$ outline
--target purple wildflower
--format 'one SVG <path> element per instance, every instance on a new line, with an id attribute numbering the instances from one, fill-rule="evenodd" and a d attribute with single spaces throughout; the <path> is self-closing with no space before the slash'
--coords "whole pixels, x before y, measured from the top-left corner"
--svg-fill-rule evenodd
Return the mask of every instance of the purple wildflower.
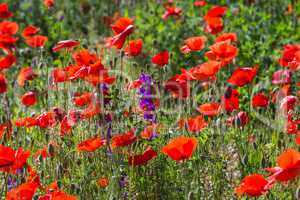
<path id="1" fill-rule="evenodd" d="M 17 187 L 17 183 L 16 179 L 11 176 L 8 176 L 7 186 L 8 190 L 9 191 L 16 187 Z"/>
<path id="2" fill-rule="evenodd" d="M 156 120 L 156 118 L 154 112 L 156 108 L 152 92 L 152 88 L 153 82 L 151 76 L 143 73 L 140 76 L 139 80 L 142 81 L 142 85 L 139 90 L 139 95 L 140 93 L 141 97 L 139 104 L 140 108 L 144 111 L 144 119 L 151 122 L 155 122 Z"/>

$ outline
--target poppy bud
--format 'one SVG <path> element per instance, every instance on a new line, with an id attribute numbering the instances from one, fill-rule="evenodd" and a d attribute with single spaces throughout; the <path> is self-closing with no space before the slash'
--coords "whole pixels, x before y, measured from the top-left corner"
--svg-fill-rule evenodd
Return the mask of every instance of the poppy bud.
<path id="1" fill-rule="evenodd" d="M 15 128 L 14 127 L 13 134 L 16 138 L 18 134 L 18 132 L 16 128 Z"/>
<path id="2" fill-rule="evenodd" d="M 48 151 L 51 156 L 53 156 L 55 152 L 54 147 L 50 142 L 48 146 Z"/>
<path id="3" fill-rule="evenodd" d="M 81 0 L 80 2 L 81 12 L 82 10 L 83 14 L 86 14 L 90 11 L 91 7 L 91 6 L 88 1 L 84 0 Z"/>
<path id="4" fill-rule="evenodd" d="M 48 142 L 50 138 L 49 134 L 46 133 L 45 136 L 46 141 Z"/>
<path id="5" fill-rule="evenodd" d="M 55 116 L 56 120 L 61 121 L 62 121 L 62 120 L 66 114 L 64 110 L 58 107 L 55 107 L 52 109 L 55 114 Z"/>
<path id="6" fill-rule="evenodd" d="M 58 188 L 61 189 L 62 188 L 62 184 L 60 180 L 58 180 L 57 183 Z"/>
<path id="7" fill-rule="evenodd" d="M 38 195 L 34 195 L 33 198 L 33 200 L 38 200 L 39 198 L 39 196 Z"/>
<path id="8" fill-rule="evenodd" d="M 228 86 L 225 92 L 224 97 L 227 99 L 231 97 L 232 91 L 232 87 L 230 86 Z"/>
<path id="9" fill-rule="evenodd" d="M 40 176 L 41 179 L 43 179 L 45 175 L 45 172 L 43 171 L 41 171 Z"/>
<path id="10" fill-rule="evenodd" d="M 37 97 L 35 93 L 31 91 L 30 91 L 26 93 L 21 97 L 21 100 L 22 104 L 28 107 L 33 105 L 36 104 L 37 100 Z"/>
<path id="11" fill-rule="evenodd" d="M 156 46 L 158 44 L 157 40 L 154 39 L 153 42 L 153 46 Z"/>
<path id="12" fill-rule="evenodd" d="M 61 177 L 63 174 L 63 166 L 60 164 L 58 164 L 56 170 L 57 177 Z"/>
<path id="13" fill-rule="evenodd" d="M 38 156 L 38 160 L 41 164 L 43 161 L 43 156 L 41 155 Z"/>
<path id="14" fill-rule="evenodd" d="M 172 52 L 170 52 L 170 59 L 172 59 L 174 55 L 174 53 Z"/>
<path id="15" fill-rule="evenodd" d="M 78 166 L 80 166 L 82 162 L 81 161 L 79 158 L 76 163 L 77 163 Z"/>
<path id="16" fill-rule="evenodd" d="M 242 127 L 246 125 L 249 121 L 249 118 L 247 113 L 242 111 L 238 113 L 236 117 L 236 124 L 238 127 Z"/>
<path id="17" fill-rule="evenodd" d="M 125 53 L 126 52 L 122 51 L 120 53 L 121 55 L 121 57 L 122 59 L 125 55 Z"/>
<path id="18" fill-rule="evenodd" d="M 138 66 L 139 65 L 135 62 L 132 64 L 134 68 L 137 68 Z"/>
<path id="19" fill-rule="evenodd" d="M 72 183 L 71 182 L 70 190 L 74 193 L 77 187 L 76 184 Z"/>

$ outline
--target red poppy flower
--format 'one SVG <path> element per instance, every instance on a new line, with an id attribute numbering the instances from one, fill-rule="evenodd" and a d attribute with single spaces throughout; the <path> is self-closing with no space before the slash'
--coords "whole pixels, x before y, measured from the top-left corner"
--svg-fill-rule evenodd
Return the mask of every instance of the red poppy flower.
<path id="1" fill-rule="evenodd" d="M 5 167 L 12 166 L 15 160 L 14 154 L 15 156 L 15 151 L 9 147 L 6 147 L 2 145 L 0 145 L 0 169 L 4 168 Z"/>
<path id="2" fill-rule="evenodd" d="M 170 140 L 169 143 L 162 148 L 162 153 L 169 156 L 172 159 L 176 161 L 178 161 L 190 158 L 195 150 L 198 144 L 198 142 L 196 138 L 180 136 L 180 137 L 175 138 Z"/>
<path id="3" fill-rule="evenodd" d="M 246 176 L 242 181 L 239 186 L 240 187 L 235 188 L 235 193 L 239 196 L 246 194 L 251 197 L 256 197 L 261 195 L 265 193 L 268 188 L 268 186 L 269 182 L 263 176 L 259 174 L 251 174 L 253 175 Z"/>
<path id="4" fill-rule="evenodd" d="M 18 127 L 29 127 L 36 126 L 38 125 L 38 121 L 36 117 L 29 117 L 25 118 L 20 118 L 15 121 L 15 126 Z"/>
<path id="5" fill-rule="evenodd" d="M 110 45 L 108 46 L 113 46 L 117 48 L 117 49 L 121 49 L 127 37 L 132 33 L 134 28 L 133 24 L 133 20 L 129 18 L 121 18 L 117 20 L 111 27 L 115 35 L 115 36 L 112 37 L 110 41 Z"/>
<path id="6" fill-rule="evenodd" d="M 288 66 L 292 69 L 296 71 L 300 69 L 300 50 L 296 52 L 294 57 L 292 61 L 288 63 Z"/>
<path id="7" fill-rule="evenodd" d="M 32 67 L 24 67 L 20 70 L 20 74 L 19 72 L 17 79 L 17 82 L 20 87 L 23 87 L 24 86 L 26 81 L 32 80 L 38 75 L 33 71 Z"/>
<path id="8" fill-rule="evenodd" d="M 73 66 L 68 66 L 67 68 L 63 69 L 68 72 L 68 80 L 76 80 L 80 78 L 80 79 L 84 79 L 85 77 L 89 75 L 90 69 L 91 69 L 90 66 L 84 66 L 86 65 L 79 66 L 75 66 L 75 65 Z"/>
<path id="9" fill-rule="evenodd" d="M 149 147 L 142 153 L 144 154 L 130 156 L 128 157 L 128 161 L 129 165 L 134 166 L 138 166 L 147 164 L 148 162 L 149 161 L 156 157 L 157 156 L 157 152 L 155 151 L 150 147 Z"/>
<path id="10" fill-rule="evenodd" d="M 33 197 L 37 189 L 37 185 L 34 183 L 24 183 L 18 186 L 18 187 L 11 190 L 6 194 L 6 200 L 15 200 L 19 199 L 26 200 L 31 200 Z"/>
<path id="11" fill-rule="evenodd" d="M 81 94 L 75 94 L 74 100 L 73 100 L 75 105 L 78 106 L 84 106 L 90 104 L 92 102 L 93 94 L 94 93 L 89 92 L 85 92 Z"/>
<path id="12" fill-rule="evenodd" d="M 101 111 L 100 107 L 99 102 L 95 102 L 95 103 L 88 104 L 90 105 L 84 110 L 80 113 L 80 119 L 87 119 L 91 118 L 96 115 L 100 113 L 101 113 Z"/>
<path id="13" fill-rule="evenodd" d="M 200 51 L 205 47 L 205 43 L 207 39 L 205 36 L 200 36 L 196 37 L 191 37 L 185 40 L 185 45 L 180 49 L 182 53 L 186 54 L 191 52 L 194 51 Z"/>
<path id="14" fill-rule="evenodd" d="M 141 133 L 141 136 L 143 139 L 150 140 L 158 134 L 159 134 L 161 125 L 159 124 L 153 124 L 149 125 L 146 127 L 144 129 Z"/>
<path id="15" fill-rule="evenodd" d="M 222 18 L 218 17 L 204 17 L 205 22 L 206 20 L 206 25 L 204 29 L 204 33 L 205 32 L 212 34 L 217 34 L 223 30 L 223 22 Z"/>
<path id="16" fill-rule="evenodd" d="M 221 16 L 225 15 L 227 8 L 225 7 L 219 6 L 215 6 L 211 8 L 210 8 L 205 16 L 208 17 L 223 17 Z"/>
<path id="17" fill-rule="evenodd" d="M 169 55 L 168 51 L 164 51 L 162 52 L 161 52 L 152 57 L 152 63 L 157 65 L 161 67 L 162 67 L 168 64 L 169 60 Z"/>
<path id="18" fill-rule="evenodd" d="M 98 58 L 99 59 L 96 54 L 90 52 L 86 49 L 82 49 L 80 50 L 79 50 L 74 53 L 73 53 L 72 57 L 76 63 L 76 64 L 80 66 L 84 66 L 84 65 L 88 66 L 97 62 Z"/>
<path id="19" fill-rule="evenodd" d="M 214 103 L 207 103 L 200 105 L 197 109 L 198 111 L 204 115 L 210 116 L 211 117 L 216 116 L 220 113 L 221 109 L 221 105 L 218 103 L 212 102 Z"/>
<path id="20" fill-rule="evenodd" d="M 78 151 L 85 152 L 93 152 L 100 148 L 101 147 L 106 144 L 106 140 L 102 138 L 98 137 L 92 137 L 94 138 L 90 138 L 83 141 L 78 144 L 77 147 Z"/>
<path id="21" fill-rule="evenodd" d="M 5 49 L 9 49 L 14 46 L 18 39 L 18 38 L 13 37 L 12 35 L 4 34 L 0 34 L 0 47 L 4 48 Z"/>
<path id="22" fill-rule="evenodd" d="M 165 84 L 165 89 L 171 93 L 173 97 L 181 99 L 186 98 L 190 95 L 190 85 L 188 81 L 181 81 L 177 79 L 181 76 L 179 75 L 175 75 L 175 76 L 168 80 Z"/>
<path id="23" fill-rule="evenodd" d="M 36 186 L 33 186 L 37 188 L 39 187 L 40 189 L 44 189 L 43 188 L 41 184 L 40 178 L 37 172 L 29 165 L 27 167 L 28 175 L 26 179 L 26 183 L 32 183 Z"/>
<path id="24" fill-rule="evenodd" d="M 292 72 L 289 70 L 279 70 L 275 72 L 274 71 L 272 78 L 272 84 L 276 84 L 274 85 L 281 84 L 287 84 L 292 82 Z"/>
<path id="25" fill-rule="evenodd" d="M 278 103 L 278 101 L 282 100 L 282 98 L 286 96 L 291 95 L 291 85 L 287 84 L 288 85 L 284 85 L 280 88 L 270 92 L 271 98 L 272 103 L 274 104 Z"/>
<path id="26" fill-rule="evenodd" d="M 135 80 L 131 82 L 127 85 L 127 90 L 135 89 L 140 87 L 142 85 L 142 81 L 138 79 L 136 80 Z"/>
<path id="27" fill-rule="evenodd" d="M 43 1 L 45 6 L 49 9 L 53 7 L 54 7 L 55 3 L 55 0 L 45 0 Z"/>
<path id="28" fill-rule="evenodd" d="M 297 103 L 298 99 L 296 96 L 290 96 L 292 95 L 288 96 L 287 96 L 282 99 L 280 103 L 280 109 L 284 111 L 286 113 L 287 113 L 291 110 L 293 110 L 296 103 Z"/>
<path id="29" fill-rule="evenodd" d="M 65 70 L 60 68 L 55 68 L 57 69 L 53 69 L 51 73 L 53 78 L 53 82 L 55 83 L 64 82 L 68 80 L 68 74 Z"/>
<path id="30" fill-rule="evenodd" d="M 162 14 L 162 19 L 166 20 L 167 18 L 171 16 L 180 17 L 182 12 L 182 9 L 177 7 L 174 5 L 169 5 L 165 6 L 165 11 L 163 15 Z"/>
<path id="31" fill-rule="evenodd" d="M 221 17 L 225 14 L 227 8 L 225 7 L 218 6 L 214 6 L 214 7 L 210 9 L 204 17 L 203 17 L 207 24 L 204 30 L 204 31 L 212 34 L 216 34 L 222 31 L 223 27 L 223 21 Z"/>
<path id="32" fill-rule="evenodd" d="M 300 45 L 296 44 L 289 44 L 285 46 L 284 45 L 284 49 L 282 53 L 282 57 L 279 60 L 279 62 L 282 66 L 287 67 L 289 66 L 289 63 L 293 61 L 295 57 L 295 53 L 300 50 Z"/>
<path id="33" fill-rule="evenodd" d="M 113 84 L 116 79 L 114 76 L 110 76 L 107 69 L 103 70 L 99 70 L 101 71 L 98 73 L 91 73 L 84 77 L 84 80 L 88 81 L 90 83 L 94 86 L 96 86 L 100 84 Z"/>
<path id="34" fill-rule="evenodd" d="M 265 169 L 273 174 L 272 175 L 270 178 L 271 180 L 273 179 L 280 182 L 286 182 L 290 181 L 294 179 L 299 175 L 300 171 L 300 153 L 295 150 L 291 149 L 288 149 L 282 153 L 277 159 L 278 167 L 270 168 Z"/>
<path id="35" fill-rule="evenodd" d="M 53 52 L 56 52 L 60 51 L 60 50 L 65 48 L 69 49 L 80 45 L 80 42 L 73 40 L 62 40 L 64 41 L 59 41 L 56 46 L 55 45 L 52 49 Z"/>
<path id="36" fill-rule="evenodd" d="M 244 111 L 240 111 L 238 114 L 232 117 L 230 117 L 226 120 L 227 124 L 232 126 L 236 125 L 238 127 L 243 127 L 248 124 L 249 120 L 248 114 L 245 112 Z"/>
<path id="37" fill-rule="evenodd" d="M 228 63 L 232 61 L 237 55 L 238 53 L 238 49 L 234 46 L 230 44 L 230 41 L 226 40 L 227 41 L 219 42 L 218 42 L 209 47 L 211 51 L 208 51 L 205 55 L 209 60 L 213 60 L 222 61 L 226 63 Z"/>
<path id="38" fill-rule="evenodd" d="M 35 93 L 31 91 L 30 91 L 26 93 L 21 97 L 21 100 L 22 104 L 28 107 L 33 105 L 36 104 L 37 100 L 37 97 Z"/>
<path id="39" fill-rule="evenodd" d="M 43 147 L 45 148 L 39 149 L 34 153 L 33 158 L 37 159 L 40 155 L 43 159 L 44 159 L 50 156 L 50 154 L 48 152 L 48 147 L 47 146 Z"/>
<path id="40" fill-rule="evenodd" d="M 202 131 L 202 130 L 208 126 L 208 124 L 205 120 L 202 115 L 198 115 L 198 116 L 191 118 L 190 117 L 187 121 L 188 131 L 195 133 Z"/>
<path id="41" fill-rule="evenodd" d="M 12 148 L 4 146 L 0 144 L 0 171 L 9 172 L 7 173 L 15 174 L 17 170 L 23 168 L 23 167 L 27 161 L 30 155 L 30 151 L 24 151 L 23 148 L 19 148 L 18 150 L 13 150 Z"/>
<path id="42" fill-rule="evenodd" d="M 4 21 L 0 23 L 0 33 L 2 34 L 13 35 L 17 33 L 19 28 L 18 24 L 14 22 L 6 21 Z"/>
<path id="43" fill-rule="evenodd" d="M 66 194 L 62 191 L 57 190 L 55 191 L 51 191 L 51 188 L 49 192 L 47 192 L 49 193 L 43 196 L 40 196 L 38 200 L 76 200 L 78 199 L 74 196 Z"/>
<path id="44" fill-rule="evenodd" d="M 105 188 L 109 185 L 109 181 L 107 177 L 103 177 L 99 179 L 97 183 L 98 183 L 98 184 L 101 188 Z"/>
<path id="45" fill-rule="evenodd" d="M 185 70 L 187 69 L 181 68 L 181 74 L 176 75 L 176 80 L 174 80 L 180 83 L 184 83 L 188 81 L 194 80 L 197 78 L 193 77 L 193 74 L 192 76 L 191 71 L 195 68 L 197 68 L 195 67 L 191 69 L 190 70 L 190 71 Z"/>
<path id="46" fill-rule="evenodd" d="M 9 11 L 7 3 L 1 3 L 0 6 L 0 18 L 9 18 L 13 16 L 13 13 Z"/>
<path id="47" fill-rule="evenodd" d="M 116 135 L 112 137 L 112 145 L 111 143 L 112 148 L 122 147 L 127 146 L 135 142 L 137 139 L 135 135 L 135 131 L 136 130 L 132 129 L 130 131 L 124 134 Z"/>
<path id="48" fill-rule="evenodd" d="M 25 38 L 30 37 L 35 35 L 36 34 L 40 31 L 40 28 L 32 25 L 27 26 L 24 30 L 23 29 L 22 36 Z"/>
<path id="49" fill-rule="evenodd" d="M 71 131 L 73 126 L 79 121 L 81 113 L 80 111 L 73 110 L 69 110 L 68 115 L 65 114 L 64 111 L 58 111 L 58 113 L 56 113 L 56 117 L 57 115 L 59 122 L 60 120 L 60 136 L 62 136 L 62 137 L 67 134 Z"/>
<path id="50" fill-rule="evenodd" d="M 10 53 L 4 57 L 0 59 L 0 71 L 6 69 L 10 68 L 12 65 L 16 63 L 16 56 L 15 56 L 11 53 Z"/>
<path id="51" fill-rule="evenodd" d="M 257 93 L 259 94 L 254 95 L 252 99 L 252 106 L 255 107 L 262 107 L 264 108 L 268 106 L 269 100 L 267 96 L 262 93 Z"/>
<path id="52" fill-rule="evenodd" d="M 231 42 L 235 42 L 237 41 L 237 37 L 236 33 L 224 33 L 220 35 L 215 39 L 215 43 L 220 42 L 221 42 L 229 40 Z"/>
<path id="53" fill-rule="evenodd" d="M 229 87 L 226 91 L 224 95 L 221 97 L 222 101 L 223 107 L 227 112 L 232 112 L 233 110 L 237 110 L 239 107 L 239 95 L 238 91 Z"/>
<path id="54" fill-rule="evenodd" d="M 201 81 L 206 81 L 210 79 L 210 78 L 213 79 L 216 74 L 220 69 L 221 65 L 220 66 L 220 62 L 214 61 L 209 61 L 207 62 L 192 68 L 189 71 L 193 79 Z"/>
<path id="55" fill-rule="evenodd" d="M 111 26 L 111 27 L 115 35 L 116 35 L 124 31 L 129 26 L 133 24 L 133 19 L 125 17 L 119 19 L 112 25 Z"/>
<path id="56" fill-rule="evenodd" d="M 295 141 L 298 146 L 300 146 L 300 134 L 298 132 L 296 139 L 296 141 Z"/>
<path id="57" fill-rule="evenodd" d="M 287 134 L 297 134 L 298 132 L 298 125 L 300 124 L 298 120 L 288 119 L 286 124 L 285 126 Z"/>
<path id="58" fill-rule="evenodd" d="M 142 49 L 143 43 L 142 39 L 136 39 L 138 40 L 133 40 L 129 41 L 129 42 L 128 46 L 124 49 L 125 53 L 125 55 L 130 56 L 137 56 L 141 53 Z"/>
<path id="59" fill-rule="evenodd" d="M 194 2 L 194 6 L 197 7 L 202 7 L 206 5 L 208 3 L 204 0 L 198 0 Z"/>
<path id="60" fill-rule="evenodd" d="M 26 38 L 25 43 L 29 46 L 33 48 L 44 47 L 45 43 L 49 40 L 48 39 L 46 36 L 38 35 L 34 35 L 36 36 L 28 37 Z"/>
<path id="61" fill-rule="evenodd" d="M 50 111 L 49 112 L 45 112 L 39 115 L 36 119 L 38 123 L 38 126 L 41 128 L 46 128 L 54 126 L 56 122 L 55 113 L 56 112 Z"/>
<path id="62" fill-rule="evenodd" d="M 233 85 L 237 86 L 242 87 L 247 84 L 251 82 L 254 78 L 257 72 L 257 68 L 255 67 L 253 68 L 239 68 L 234 71 L 231 76 L 227 81 L 227 82 L 232 84 Z"/>
<path id="63" fill-rule="evenodd" d="M 110 76 L 107 69 L 104 66 L 101 62 L 101 59 L 95 54 L 91 53 L 88 51 L 84 49 L 76 52 L 73 54 L 73 58 L 76 62 L 77 65 L 71 65 L 63 69 L 67 72 L 68 81 L 69 80 L 71 80 L 82 79 L 87 81 L 93 85 L 96 86 L 103 83 L 107 84 L 111 84 L 115 81 L 115 77 Z M 63 71 L 59 71 L 60 74 L 63 75 Z"/>
<path id="64" fill-rule="evenodd" d="M 74 126 L 76 122 L 71 119 L 70 120 L 68 116 L 64 116 L 61 121 L 60 124 L 60 136 L 62 136 L 62 137 L 69 133 L 70 133 L 70 130 L 71 132 L 73 126 Z"/>
<path id="65" fill-rule="evenodd" d="M 10 121 L 5 123 L 0 124 L 0 139 L 3 139 L 4 135 L 6 138 L 10 138 L 12 131 L 12 125 Z"/>
<path id="66" fill-rule="evenodd" d="M 0 94 L 5 93 L 7 90 L 7 81 L 4 75 L 0 73 Z"/>
<path id="67" fill-rule="evenodd" d="M 180 129 L 184 128 L 185 124 L 185 120 L 184 119 L 180 119 L 178 122 L 179 129 Z"/>
<path id="68" fill-rule="evenodd" d="M 61 122 L 64 117 L 65 115 L 66 117 L 66 115 L 65 111 L 61 108 L 57 107 L 53 107 L 52 109 L 51 107 L 51 112 L 52 110 L 55 114 L 55 118 L 56 120 Z M 73 110 L 69 110 L 69 114 L 71 111 Z"/>

